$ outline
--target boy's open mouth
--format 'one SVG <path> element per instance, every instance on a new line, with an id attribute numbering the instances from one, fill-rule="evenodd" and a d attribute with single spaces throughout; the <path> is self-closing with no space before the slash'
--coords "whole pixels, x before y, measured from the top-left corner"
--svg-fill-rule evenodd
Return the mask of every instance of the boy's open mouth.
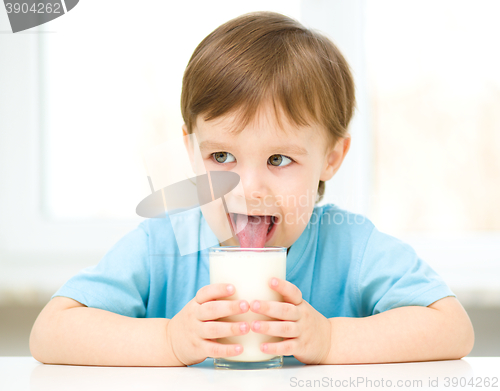
<path id="1" fill-rule="evenodd" d="M 228 219 L 232 225 L 233 229 L 237 236 L 241 247 L 246 248 L 255 248 L 264 247 L 266 243 L 270 240 L 276 230 L 276 226 L 278 222 L 278 218 L 276 216 L 266 215 L 247 215 L 236 213 L 229 213 Z"/>

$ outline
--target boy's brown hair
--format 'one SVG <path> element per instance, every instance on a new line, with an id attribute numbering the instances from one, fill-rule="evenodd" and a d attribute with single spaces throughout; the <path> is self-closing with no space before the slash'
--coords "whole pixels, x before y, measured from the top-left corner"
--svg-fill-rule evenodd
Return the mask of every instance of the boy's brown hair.
<path id="1" fill-rule="evenodd" d="M 318 124 L 327 130 L 328 139 L 334 145 L 338 139 L 345 136 L 355 106 L 354 83 L 348 64 L 336 46 L 324 35 L 306 28 L 297 21 L 282 14 L 271 12 L 254 12 L 239 16 L 225 23 L 213 31 L 198 45 L 189 61 L 183 77 L 181 100 L 181 111 L 188 133 L 192 133 L 199 115 L 206 121 L 231 113 L 237 113 L 235 132 L 239 132 L 251 122 L 261 105 L 269 101 L 273 103 L 278 125 L 282 127 L 278 111 L 282 111 L 290 121 L 298 126 Z M 320 180 L 318 190 L 319 202 L 324 195 L 325 183 Z"/>

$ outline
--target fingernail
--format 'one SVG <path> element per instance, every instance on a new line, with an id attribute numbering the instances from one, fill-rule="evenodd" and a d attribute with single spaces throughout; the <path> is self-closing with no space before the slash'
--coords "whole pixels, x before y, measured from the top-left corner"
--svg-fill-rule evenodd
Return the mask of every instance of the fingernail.
<path id="1" fill-rule="evenodd" d="M 241 301 L 243 302 L 240 302 L 240 307 L 242 311 L 246 311 L 248 310 L 247 303 L 245 301 Z"/>
<path id="2" fill-rule="evenodd" d="M 240 323 L 240 328 L 241 332 L 246 332 L 247 330 L 247 325 L 246 323 L 242 323 L 241 325 Z"/>
<path id="3" fill-rule="evenodd" d="M 236 345 L 235 350 L 237 353 L 241 353 L 242 349 L 242 347 L 241 346 L 237 346 Z"/>
<path id="4" fill-rule="evenodd" d="M 255 301 L 253 305 L 253 309 L 256 311 L 258 311 L 260 309 L 260 305 L 259 301 Z"/>
<path id="5" fill-rule="evenodd" d="M 278 280 L 275 278 L 274 277 L 271 281 L 271 285 L 275 287 L 278 286 Z"/>
<path id="6" fill-rule="evenodd" d="M 254 329 L 256 330 L 260 330 L 261 324 L 260 326 L 260 322 L 256 321 L 255 323 L 254 321 Z"/>
<path id="7" fill-rule="evenodd" d="M 234 291 L 234 287 L 233 285 L 229 285 L 227 286 L 227 290 L 229 293 L 233 293 Z"/>
<path id="8" fill-rule="evenodd" d="M 268 349 L 268 345 L 267 344 L 263 344 L 262 346 L 262 350 L 265 351 L 269 350 Z"/>

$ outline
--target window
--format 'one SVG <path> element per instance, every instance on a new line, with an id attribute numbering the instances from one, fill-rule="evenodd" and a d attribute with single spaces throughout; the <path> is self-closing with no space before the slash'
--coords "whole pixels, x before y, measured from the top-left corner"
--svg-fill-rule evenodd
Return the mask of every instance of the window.
<path id="1" fill-rule="evenodd" d="M 130 2 L 127 7 L 122 1 L 107 1 L 99 5 L 81 4 L 72 13 L 61 19 L 57 34 L 43 35 L 44 80 L 43 89 L 46 116 L 45 131 L 45 179 L 44 200 L 47 214 L 54 220 L 100 220 L 105 219 L 141 221 L 135 213 L 135 207 L 150 191 L 142 158 L 147 149 L 171 137 L 180 136 L 183 122 L 180 111 L 181 82 L 184 70 L 193 51 L 200 41 L 217 26 L 234 17 L 253 10 L 272 9 L 299 18 L 299 1 L 234 2 L 230 1 L 177 3 L 174 8 L 170 2 Z M 121 17 L 109 20 L 117 11 Z"/>
<path id="2" fill-rule="evenodd" d="M 180 95 L 183 71 L 194 49 L 207 34 L 224 22 L 243 13 L 259 10 L 271 10 L 300 18 L 300 1 L 271 0 L 246 2 L 222 1 L 188 1 L 184 2 L 148 1 L 137 2 L 112 0 L 103 2 L 81 2 L 67 15 L 23 33 L 0 35 L 0 53 L 9 53 L 0 57 L 0 84 L 6 93 L 0 95 L 0 217 L 0 301 L 46 301 L 60 285 L 83 267 L 97 263 L 111 246 L 143 219 L 135 215 L 135 207 L 150 191 L 141 155 L 143 151 L 181 132 Z M 0 12 L 0 31 L 10 31 L 7 13 Z"/>
<path id="3" fill-rule="evenodd" d="M 368 1 L 367 14 L 366 46 L 372 109 L 372 125 L 374 136 L 374 182 L 376 195 L 373 213 L 383 227 L 393 233 L 438 232 L 462 233 L 483 231 L 490 232 L 500 231 L 500 110 L 500 53 L 495 49 L 500 30 L 496 17 L 500 11 L 499 2 L 485 2 L 471 3 L 451 1 L 441 1 L 431 3 L 410 1 Z"/>
<path id="4" fill-rule="evenodd" d="M 371 118 L 370 127 L 373 133 L 373 201 L 370 215 L 378 228 L 411 244 L 423 258 L 441 274 L 464 303 L 498 304 L 498 279 L 500 272 L 500 135 L 500 77 L 500 55 L 496 49 L 500 28 L 496 19 L 500 6 L 495 0 L 482 2 L 367 0 L 366 5 L 366 64 Z"/>

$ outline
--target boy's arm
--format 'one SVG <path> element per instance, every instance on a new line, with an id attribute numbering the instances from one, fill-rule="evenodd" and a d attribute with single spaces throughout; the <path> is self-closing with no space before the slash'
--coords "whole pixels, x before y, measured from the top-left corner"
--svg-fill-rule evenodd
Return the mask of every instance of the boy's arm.
<path id="1" fill-rule="evenodd" d="M 331 322 L 331 349 L 324 364 L 382 363 L 458 359 L 463 357 L 470 353 L 474 344 L 474 332 L 470 319 L 460 303 L 455 297 L 447 297 L 433 303 L 427 307 L 411 306 L 397 308 L 364 318 L 354 318 L 340 317 L 327 319 Z"/>
<path id="2" fill-rule="evenodd" d="M 59 364 L 117 366 L 184 366 L 175 358 L 167 338 L 167 328 L 169 319 L 159 318 L 132 318 L 95 308 L 89 308 L 71 299 L 64 297 L 55 297 L 50 301 L 37 318 L 31 332 L 30 339 L 30 349 L 34 359 L 47 364 Z"/>

